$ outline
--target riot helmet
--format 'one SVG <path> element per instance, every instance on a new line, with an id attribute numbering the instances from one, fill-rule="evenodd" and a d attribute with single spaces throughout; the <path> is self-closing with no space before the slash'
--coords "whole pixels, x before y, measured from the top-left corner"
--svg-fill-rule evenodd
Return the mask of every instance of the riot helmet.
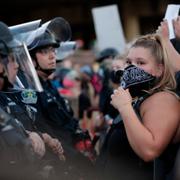
<path id="1" fill-rule="evenodd" d="M 59 62 L 63 61 L 63 60 L 73 54 L 77 48 L 77 43 L 74 41 L 69 41 L 67 42 L 61 42 L 59 47 L 57 49 L 57 53 L 56 55 L 57 57 L 56 61 Z"/>
<path id="2" fill-rule="evenodd" d="M 26 43 L 29 50 L 30 51 L 47 46 L 52 46 L 56 48 L 59 47 L 60 43 L 68 41 L 71 39 L 71 28 L 69 24 L 66 20 L 61 17 L 57 17 L 53 19 L 52 20 L 45 23 L 40 27 L 36 30 L 29 33 L 28 37 L 25 42 Z"/>
<path id="3" fill-rule="evenodd" d="M 97 56 L 97 58 L 96 58 L 98 62 L 102 62 L 104 59 L 109 58 L 113 58 L 118 55 L 118 51 L 114 48 L 109 47 L 111 48 L 106 48 L 100 52 Z"/>
<path id="4" fill-rule="evenodd" d="M 69 41 L 71 37 L 71 29 L 69 23 L 64 19 L 60 17 L 58 17 L 44 24 L 35 31 L 31 33 L 30 34 L 27 40 L 27 43 L 29 51 L 34 61 L 35 59 L 36 64 L 36 68 L 41 71 L 48 75 L 52 74 L 55 70 L 55 68 L 53 67 L 41 67 L 40 61 L 39 63 L 36 56 L 36 54 L 37 52 L 42 50 L 44 49 L 48 49 L 50 45 L 57 50 L 57 49 L 63 41 L 64 42 Z M 55 58 L 57 59 L 57 54 L 55 54 Z M 54 53 L 54 51 L 55 49 L 52 49 Z"/>
<path id="5" fill-rule="evenodd" d="M 3 56 L 1 55 L 5 56 L 9 56 L 7 55 L 9 54 L 11 49 L 14 47 L 16 47 L 20 45 L 20 42 L 14 39 L 11 33 L 8 28 L 8 26 L 4 23 L 0 21 L 0 55 Z"/>
<path id="6" fill-rule="evenodd" d="M 38 60 L 36 56 L 37 51 L 38 52 L 42 52 L 44 50 L 46 52 L 48 52 L 51 47 L 53 47 L 51 51 L 49 52 L 56 52 L 55 49 L 59 47 L 59 43 L 55 40 L 55 38 L 53 34 L 48 31 L 50 30 L 46 30 L 43 34 L 38 37 L 36 37 L 32 43 L 28 46 L 29 51 L 32 58 L 36 63 L 35 68 L 43 72 L 47 75 L 49 76 L 51 74 L 55 71 L 55 66 L 53 67 L 42 67 L 41 64 Z M 55 62 L 56 60 L 56 54 L 54 54 Z"/>
<path id="7" fill-rule="evenodd" d="M 39 91 L 43 91 L 41 86 L 35 70 L 32 62 L 28 51 L 27 48 L 24 43 L 22 43 L 13 37 L 13 36 L 10 30 L 6 24 L 2 22 L 0 22 L 0 61 L 4 68 L 5 72 L 5 73 L 8 77 L 9 81 L 14 85 L 16 82 L 16 76 L 19 69 L 21 69 L 24 73 L 24 80 L 27 82 L 28 86 L 27 88 L 35 89 Z"/>
<path id="8" fill-rule="evenodd" d="M 30 52 L 33 51 L 49 46 L 53 46 L 54 48 L 58 48 L 59 46 L 59 44 L 55 39 L 54 35 L 47 30 L 43 33 L 43 34 L 38 37 L 36 37 L 32 43 L 28 46 L 28 48 Z"/>

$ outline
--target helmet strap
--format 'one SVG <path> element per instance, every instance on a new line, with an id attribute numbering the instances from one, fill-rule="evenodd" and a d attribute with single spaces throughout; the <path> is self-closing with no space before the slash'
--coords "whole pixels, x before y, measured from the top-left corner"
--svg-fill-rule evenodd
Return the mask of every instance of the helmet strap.
<path id="1" fill-rule="evenodd" d="M 44 73 L 48 76 L 52 74 L 55 70 L 56 69 L 45 69 L 41 68 L 37 60 L 36 56 L 34 56 L 33 59 L 34 60 L 36 64 L 35 69 Z"/>

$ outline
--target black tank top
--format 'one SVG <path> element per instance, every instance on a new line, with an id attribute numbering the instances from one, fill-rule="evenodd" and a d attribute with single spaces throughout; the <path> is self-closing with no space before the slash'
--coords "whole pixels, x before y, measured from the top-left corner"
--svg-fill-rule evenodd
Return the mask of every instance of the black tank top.
<path id="1" fill-rule="evenodd" d="M 123 122 L 120 116 L 120 115 L 115 119 L 114 120 L 112 126 L 108 133 L 104 144 L 100 155 L 97 161 L 97 168 L 99 172 L 103 172 L 103 174 L 99 173 L 99 179 L 107 179 L 119 180 L 117 179 L 129 180 L 133 179 L 152 180 L 153 178 L 153 162 L 151 162 L 147 163 L 140 159 L 134 152 L 130 145 L 128 140 Z M 140 98 L 133 102 L 133 106 L 138 116 L 140 117 L 139 110 L 139 108 L 141 104 L 148 96 L 147 95 Z"/>
<path id="2" fill-rule="evenodd" d="M 177 157 L 177 152 L 179 148 L 179 143 L 173 144 L 171 143 L 170 142 L 164 151 L 159 157 L 154 160 L 154 180 L 160 180 L 171 179 L 173 175 L 173 171 L 176 155 Z M 138 99 L 138 100 L 134 102 L 134 105 L 133 105 L 136 112 L 140 119 L 140 106 L 145 99 L 149 97 L 149 95 L 147 94 Z"/>

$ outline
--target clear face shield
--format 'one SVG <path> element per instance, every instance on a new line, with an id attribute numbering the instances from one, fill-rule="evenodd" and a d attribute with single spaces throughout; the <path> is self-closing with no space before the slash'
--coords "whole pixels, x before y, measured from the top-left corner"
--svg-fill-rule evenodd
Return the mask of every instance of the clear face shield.
<path id="1" fill-rule="evenodd" d="M 56 50 L 57 54 L 56 52 L 57 59 L 57 63 L 59 61 L 61 61 L 74 53 L 77 47 L 76 42 L 74 41 L 70 41 L 66 42 L 61 42 L 60 45 Z"/>
<path id="2" fill-rule="evenodd" d="M 34 90 L 40 92 L 44 91 L 43 90 L 38 77 L 35 69 L 28 51 L 26 45 L 24 44 L 20 44 L 22 45 L 12 48 L 10 53 L 7 57 L 2 60 L 3 63 L 8 76 L 9 82 L 11 82 L 11 83 L 15 89 L 29 89 Z"/>
<path id="3" fill-rule="evenodd" d="M 70 40 L 72 35 L 71 28 L 69 24 L 66 20 L 61 17 L 57 17 L 53 19 L 42 25 L 42 29 L 43 27 L 48 28 L 46 29 L 50 31 L 50 33 L 54 34 L 56 40 L 60 42 L 70 41 L 68 40 Z"/>
<path id="4" fill-rule="evenodd" d="M 30 34 L 34 34 L 33 37 L 35 34 L 39 34 L 38 33 L 36 30 L 40 27 L 41 21 L 41 19 L 37 20 L 25 23 L 12 26 L 9 27 L 9 29 L 11 32 L 11 33 L 15 39 L 17 39 L 21 42 L 25 42 L 27 44 L 28 41 L 32 41 L 30 40 L 28 40 L 28 38 Z M 33 41 L 33 38 L 32 39 Z"/>
<path id="5" fill-rule="evenodd" d="M 22 42 L 25 42 L 29 49 L 30 50 L 34 49 L 39 43 L 40 40 L 42 40 L 37 38 L 40 37 L 47 31 L 53 35 L 55 40 L 59 43 L 63 42 L 68 41 L 71 39 L 71 28 L 69 24 L 66 20 L 61 17 L 57 17 L 53 19 L 52 20 L 45 23 L 41 25 L 42 26 L 33 31 L 31 31 L 27 33 L 19 35 Z"/>
<path id="6" fill-rule="evenodd" d="M 15 38 L 21 40 L 19 39 L 24 36 L 21 34 L 27 34 L 25 33 L 31 32 L 35 30 L 40 27 L 41 19 L 33 21 L 20 24 L 8 27 L 10 28 L 8 29 L 12 32 L 11 33 Z"/>

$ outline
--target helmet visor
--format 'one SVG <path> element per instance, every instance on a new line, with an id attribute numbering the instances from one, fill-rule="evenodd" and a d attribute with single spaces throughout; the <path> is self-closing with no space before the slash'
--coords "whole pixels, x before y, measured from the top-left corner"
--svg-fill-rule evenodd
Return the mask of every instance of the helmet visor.
<path id="1" fill-rule="evenodd" d="M 47 28 L 48 31 L 54 35 L 56 40 L 59 42 L 63 42 L 68 41 L 70 40 L 72 35 L 71 28 L 69 24 L 66 20 L 61 17 L 57 17 L 51 20 L 52 21 L 46 22 L 48 23 Z M 45 25 L 46 25 L 46 23 L 44 24 L 43 23 L 42 27 Z"/>
<path id="2" fill-rule="evenodd" d="M 66 42 L 61 42 L 59 47 L 57 48 L 57 52 L 56 57 L 57 55 L 57 61 L 58 61 L 62 60 L 66 58 L 72 54 L 73 54 L 76 49 L 76 42 L 74 41 L 70 41 Z"/>
<path id="3" fill-rule="evenodd" d="M 22 45 L 12 49 L 10 55 L 5 58 L 3 58 L 3 63 L 7 72 L 9 81 L 14 85 L 14 88 L 19 88 L 30 89 L 35 90 L 40 92 L 43 91 L 42 87 L 33 64 L 26 46 L 23 43 Z"/>
<path id="4" fill-rule="evenodd" d="M 24 40 L 27 46 L 31 48 L 28 49 L 31 50 L 37 47 L 39 43 L 40 40 L 41 42 L 41 38 L 46 31 L 53 35 L 55 40 L 55 41 L 59 42 L 63 42 L 67 41 L 71 39 L 71 29 L 69 23 L 64 19 L 60 17 L 57 17 L 43 24 L 42 25 L 42 26 L 35 30 L 29 33 L 25 34 Z"/>
<path id="5" fill-rule="evenodd" d="M 43 33 L 42 30 L 43 32 L 42 28 L 40 32 L 37 30 L 40 26 L 41 20 L 37 20 L 35 21 L 28 22 L 26 23 L 20 24 L 13 26 L 9 27 L 10 30 L 13 36 L 21 42 L 25 42 L 27 44 L 31 43 L 37 35 L 39 32 L 39 34 Z M 30 36 L 31 35 L 33 36 Z"/>

